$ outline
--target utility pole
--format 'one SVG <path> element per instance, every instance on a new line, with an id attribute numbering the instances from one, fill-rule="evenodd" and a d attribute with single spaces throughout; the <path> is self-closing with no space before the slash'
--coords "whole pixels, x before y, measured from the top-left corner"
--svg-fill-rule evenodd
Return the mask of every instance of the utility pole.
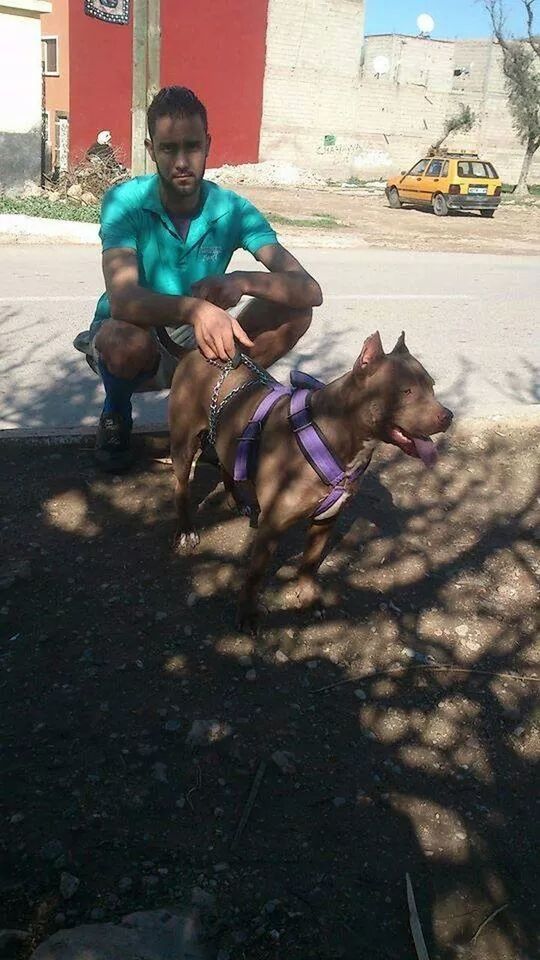
<path id="1" fill-rule="evenodd" d="M 160 87 L 160 55 L 161 39 L 160 16 L 160 0 L 132 0 L 133 20 L 132 104 L 132 134 L 131 167 L 133 177 L 151 171 L 151 162 L 144 145 L 146 133 L 146 110 L 151 100 Z"/>

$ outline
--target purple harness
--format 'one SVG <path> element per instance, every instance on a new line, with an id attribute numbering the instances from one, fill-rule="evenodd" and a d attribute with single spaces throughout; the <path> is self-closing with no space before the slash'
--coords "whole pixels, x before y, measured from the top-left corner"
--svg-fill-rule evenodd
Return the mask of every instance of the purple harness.
<path id="1" fill-rule="evenodd" d="M 310 401 L 313 391 L 324 387 L 322 382 L 298 370 L 291 372 L 291 389 L 277 383 L 261 400 L 238 442 L 235 460 L 233 477 L 242 500 L 248 511 L 253 507 L 242 494 L 246 483 L 250 482 L 254 476 L 260 439 L 264 425 L 271 411 L 282 397 L 290 395 L 289 421 L 302 453 L 324 483 L 331 488 L 329 493 L 320 501 L 312 515 L 312 519 L 322 521 L 335 514 L 349 494 L 349 488 L 368 468 L 371 458 L 356 470 L 349 474 L 331 450 L 326 439 L 312 419 Z"/>

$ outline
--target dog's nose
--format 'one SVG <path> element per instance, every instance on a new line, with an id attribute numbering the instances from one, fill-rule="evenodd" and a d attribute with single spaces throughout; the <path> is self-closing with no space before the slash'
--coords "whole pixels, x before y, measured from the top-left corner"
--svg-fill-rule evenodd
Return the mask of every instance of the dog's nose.
<path id="1" fill-rule="evenodd" d="M 447 430 L 452 422 L 454 416 L 451 410 L 447 408 L 443 408 L 439 416 L 439 420 L 441 425 L 444 430 Z"/>

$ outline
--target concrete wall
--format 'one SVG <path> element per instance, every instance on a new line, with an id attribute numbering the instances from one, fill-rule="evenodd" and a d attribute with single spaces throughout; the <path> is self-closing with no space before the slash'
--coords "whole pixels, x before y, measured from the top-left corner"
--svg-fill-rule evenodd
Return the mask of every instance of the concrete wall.
<path id="1" fill-rule="evenodd" d="M 8 191 L 21 189 L 27 181 L 39 182 L 41 173 L 41 108 L 42 98 L 40 13 L 50 12 L 51 4 L 34 0 L 10 4 L 0 1 L 0 190 Z"/>
<path id="2" fill-rule="evenodd" d="M 260 160 L 285 158 L 304 166 L 333 170 L 335 155 L 319 153 L 326 135 L 339 137 L 344 151 L 358 125 L 358 92 L 360 79 L 365 0 L 269 0 L 266 61 L 260 153 Z"/>
<path id="3" fill-rule="evenodd" d="M 505 181 L 516 182 L 525 151 L 514 131 L 507 102 L 500 50 L 491 40 L 443 41 L 396 35 L 369 36 L 362 42 L 363 4 L 352 0 L 313 0 L 292 4 L 285 0 L 270 0 L 263 124 L 261 135 L 261 159 L 285 159 L 337 180 L 354 174 L 360 178 L 379 177 L 414 164 L 442 132 L 445 119 L 459 109 L 460 101 L 469 104 L 478 117 L 471 134 L 456 134 L 445 143 L 450 148 L 476 150 L 491 158 Z M 386 57 L 389 70 L 376 76 L 376 57 Z M 533 166 L 532 179 L 540 183 L 540 155 Z M 302 9 L 310 9 L 307 19 L 302 20 Z"/>

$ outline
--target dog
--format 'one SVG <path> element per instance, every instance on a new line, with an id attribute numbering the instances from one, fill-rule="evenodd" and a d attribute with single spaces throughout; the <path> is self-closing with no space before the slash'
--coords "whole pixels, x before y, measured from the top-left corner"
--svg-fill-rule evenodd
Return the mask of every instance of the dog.
<path id="1" fill-rule="evenodd" d="M 178 552 L 196 549 L 199 541 L 189 501 L 189 480 L 193 460 L 207 434 L 210 419 L 216 426 L 215 445 L 226 490 L 239 503 L 239 487 L 252 492 L 251 507 L 259 518 L 239 599 L 237 628 L 253 633 L 257 631 L 259 594 L 265 570 L 282 534 L 299 519 L 311 518 L 298 576 L 298 596 L 301 607 L 321 606 L 321 596 L 316 577 L 338 513 L 346 500 L 355 493 L 378 443 L 391 444 L 431 468 L 438 456 L 431 436 L 447 431 L 454 415 L 434 397 L 434 380 L 407 348 L 403 332 L 391 353 L 385 354 L 378 331 L 366 339 L 352 370 L 325 386 L 314 380 L 312 390 L 293 391 L 292 398 L 281 388 L 264 420 L 245 432 L 256 411 L 272 390 L 270 386 L 253 376 L 253 364 L 243 363 L 220 370 L 194 350 L 179 364 L 173 379 L 169 401 L 171 455 L 176 482 L 175 497 L 177 521 L 174 549 Z M 239 440 L 245 435 L 254 454 L 251 476 L 236 485 Z M 320 461 L 337 464 L 330 482 Z"/>

